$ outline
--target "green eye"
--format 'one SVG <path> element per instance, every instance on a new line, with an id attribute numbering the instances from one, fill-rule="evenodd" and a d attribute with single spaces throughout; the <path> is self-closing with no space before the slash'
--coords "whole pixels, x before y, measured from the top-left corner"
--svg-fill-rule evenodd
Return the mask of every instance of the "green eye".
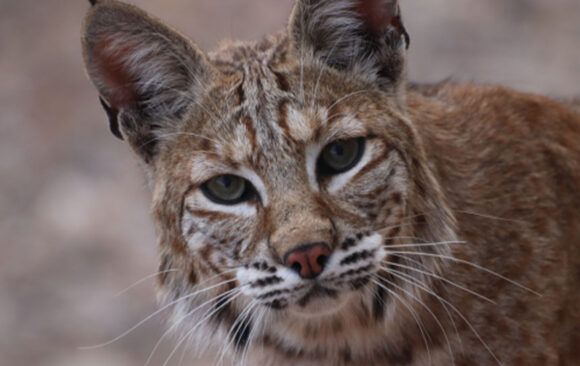
<path id="1" fill-rule="evenodd" d="M 320 155 L 318 163 L 318 170 L 320 174 L 327 175 L 332 175 L 341 173 L 349 170 L 355 166 L 360 160 L 364 151 L 365 140 L 362 138 L 354 138 L 352 139 L 335 141 L 325 147 Z"/>
<path id="2" fill-rule="evenodd" d="M 216 203 L 230 205 L 239 203 L 250 199 L 253 194 L 253 190 L 251 184 L 243 178 L 233 175 L 221 175 L 212 178 L 204 183 L 201 187 L 205 196 Z"/>

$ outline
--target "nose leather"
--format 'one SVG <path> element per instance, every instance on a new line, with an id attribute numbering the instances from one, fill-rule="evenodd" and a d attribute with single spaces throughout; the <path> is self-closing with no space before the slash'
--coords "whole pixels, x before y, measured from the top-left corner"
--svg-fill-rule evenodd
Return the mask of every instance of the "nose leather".
<path id="1" fill-rule="evenodd" d="M 331 251 L 326 243 L 314 243 L 310 244 L 302 245 L 287 253 L 284 257 L 284 265 L 289 268 L 294 270 L 303 278 L 308 279 L 312 279 L 318 276 L 323 270 L 327 259 L 330 255 Z"/>

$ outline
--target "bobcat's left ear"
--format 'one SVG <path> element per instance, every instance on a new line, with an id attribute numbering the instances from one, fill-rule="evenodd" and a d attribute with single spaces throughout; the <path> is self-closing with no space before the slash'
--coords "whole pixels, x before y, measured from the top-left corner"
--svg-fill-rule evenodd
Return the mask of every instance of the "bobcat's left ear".
<path id="1" fill-rule="evenodd" d="M 343 71 L 355 73 L 377 83 L 385 90 L 396 91 L 404 80 L 406 50 L 409 44 L 409 37 L 403 25 L 397 0 L 297 0 L 290 22 L 290 31 L 292 39 L 303 57 L 311 56 L 320 59 L 330 66 Z"/>
<path id="2" fill-rule="evenodd" d="M 134 6 L 111 0 L 92 0 L 90 9 L 85 20 L 82 38 L 83 52 L 86 69 L 89 77 L 98 90 L 101 102 L 108 116 L 112 133 L 116 136 L 125 140 L 146 163 L 152 162 L 158 151 L 159 136 L 176 131 L 184 113 L 194 106 L 214 73 L 203 52 L 185 37 Z"/>

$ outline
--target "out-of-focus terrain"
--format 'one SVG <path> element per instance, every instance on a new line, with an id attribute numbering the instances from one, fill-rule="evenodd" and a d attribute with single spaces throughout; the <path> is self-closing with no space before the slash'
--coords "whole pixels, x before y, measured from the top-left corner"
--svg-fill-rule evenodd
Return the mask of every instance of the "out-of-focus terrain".
<path id="1" fill-rule="evenodd" d="M 146 323 L 124 338 L 108 346 L 90 350 L 78 350 L 79 346 L 95 344 L 114 338 L 156 310 L 153 280 L 149 280 L 115 298 L 119 291 L 156 270 L 155 236 L 149 213 L 149 193 L 138 165 L 127 147 L 109 133 L 105 116 L 97 102 L 97 95 L 85 77 L 82 65 L 79 36 L 80 24 L 89 4 L 80 0 L 0 0 L 0 365 L 87 366 L 105 365 L 142 366 L 154 345 L 165 329 L 162 316 Z M 453 76 L 456 80 L 501 83 L 526 91 L 562 96 L 580 94 L 580 0 L 402 0 L 404 17 L 412 39 L 409 61 L 409 78 L 419 81 L 434 81 Z M 223 38 L 254 39 L 284 26 L 292 4 L 292 0 L 134 0 L 135 4 L 155 14 L 194 38 L 206 50 Z M 159 350 L 151 365 L 161 365 L 171 350 L 171 342 Z M 203 365 L 210 364 L 187 355 L 183 365 Z M 178 365 L 180 353 L 169 365 Z"/>

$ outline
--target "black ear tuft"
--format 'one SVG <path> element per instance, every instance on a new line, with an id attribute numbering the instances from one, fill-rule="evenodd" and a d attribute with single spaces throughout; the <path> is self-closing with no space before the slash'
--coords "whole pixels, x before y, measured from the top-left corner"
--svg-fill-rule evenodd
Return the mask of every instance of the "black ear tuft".
<path id="1" fill-rule="evenodd" d="M 99 96 L 99 100 L 107 115 L 109 121 L 109 125 L 111 133 L 116 137 L 122 140 L 124 140 L 119 128 L 118 115 L 119 111 L 113 107 L 109 106 L 103 98 Z"/>
<path id="2" fill-rule="evenodd" d="M 89 0 L 90 4 L 94 6 L 98 1 L 99 0 Z"/>

